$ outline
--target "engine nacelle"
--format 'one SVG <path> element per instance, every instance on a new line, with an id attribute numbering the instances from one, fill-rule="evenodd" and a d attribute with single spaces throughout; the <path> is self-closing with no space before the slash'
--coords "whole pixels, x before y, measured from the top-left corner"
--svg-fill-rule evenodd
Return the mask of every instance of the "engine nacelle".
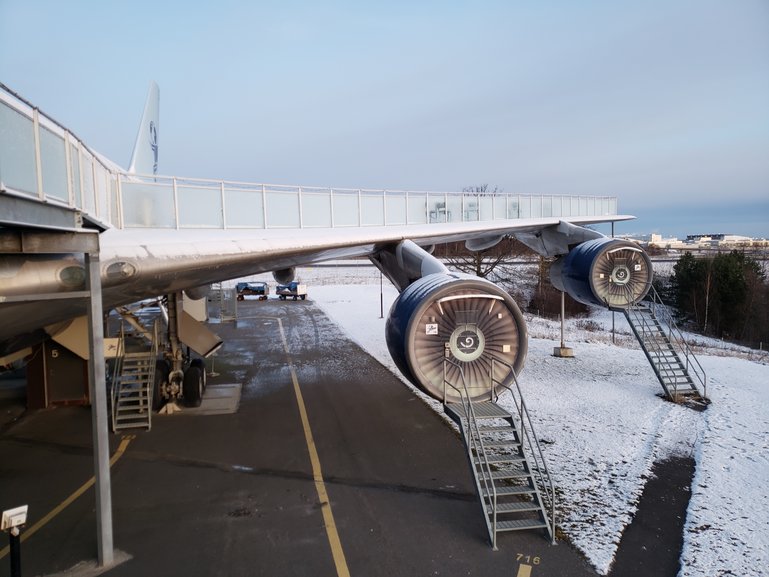
<path id="1" fill-rule="evenodd" d="M 291 266 L 290 268 L 273 271 L 273 277 L 277 283 L 282 284 L 288 284 L 294 280 L 295 276 L 295 268 Z"/>
<path id="2" fill-rule="evenodd" d="M 554 262 L 550 269 L 551 282 L 556 288 L 567 293 L 576 300 L 584 304 L 603 306 L 613 309 L 624 309 L 641 301 L 650 289 L 653 276 L 653 271 L 651 261 L 646 252 L 630 241 L 607 238 L 599 238 L 582 243 Z"/>
<path id="3" fill-rule="evenodd" d="M 527 350 L 527 334 L 525 321 L 515 301 L 504 291 L 489 281 L 474 276 L 456 273 L 436 273 L 422 277 L 403 290 L 391 308 L 386 325 L 386 339 L 391 356 L 402 373 L 419 388 L 436 399 L 454 402 L 460 401 L 459 392 L 453 387 L 462 388 L 462 373 L 471 400 L 478 401 L 491 398 L 492 388 L 502 393 L 503 385 L 509 385 L 524 366 Z"/>
<path id="4" fill-rule="evenodd" d="M 201 286 L 185 289 L 184 290 L 185 295 L 193 300 L 199 300 L 207 297 L 211 289 L 211 285 L 203 285 Z"/>

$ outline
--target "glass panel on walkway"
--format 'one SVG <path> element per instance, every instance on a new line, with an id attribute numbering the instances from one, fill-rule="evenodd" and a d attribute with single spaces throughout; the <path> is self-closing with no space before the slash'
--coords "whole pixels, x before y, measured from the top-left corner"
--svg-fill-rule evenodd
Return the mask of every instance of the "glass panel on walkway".
<path id="1" fill-rule="evenodd" d="M 37 196 L 37 186 L 35 156 L 34 129 L 32 120 L 4 104 L 0 104 L 0 180 L 8 187 L 33 196 Z"/>
<path id="2" fill-rule="evenodd" d="M 62 201 L 68 202 L 66 159 L 66 145 L 64 139 L 42 126 L 40 132 L 41 164 L 42 172 L 43 190 L 46 196 L 52 197 Z"/>
<path id="3" fill-rule="evenodd" d="M 337 227 L 343 227 L 358 226 L 360 218 L 359 213 L 359 191 L 342 191 L 334 190 L 334 225 Z"/>
<path id="4" fill-rule="evenodd" d="M 224 192 L 226 216 L 226 228 L 265 228 L 264 216 L 263 193 L 252 190 L 244 190 L 225 188 Z"/>
<path id="5" fill-rule="evenodd" d="M 223 224 L 220 187 L 208 186 L 177 185 L 177 191 L 179 222 L 179 228 L 221 228 Z"/>
<path id="6" fill-rule="evenodd" d="M 173 190 L 170 186 L 150 183 L 141 183 L 122 181 L 123 215 L 125 226 L 130 227 L 175 228 L 176 224 L 174 211 Z"/>
<path id="7" fill-rule="evenodd" d="M 327 228 L 332 226 L 331 195 L 331 191 L 321 192 L 312 192 L 302 191 L 302 212 L 303 216 L 302 223 L 304 227 Z"/>

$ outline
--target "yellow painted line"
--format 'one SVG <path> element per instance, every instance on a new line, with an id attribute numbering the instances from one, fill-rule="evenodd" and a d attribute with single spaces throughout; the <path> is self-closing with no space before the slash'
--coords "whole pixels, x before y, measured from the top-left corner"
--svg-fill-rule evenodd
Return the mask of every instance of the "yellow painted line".
<path id="1" fill-rule="evenodd" d="M 516 576 L 517 577 L 531 577 L 532 567 L 533 566 L 525 564 L 521 564 L 520 563 L 518 572 Z"/>
<path id="2" fill-rule="evenodd" d="M 23 531 L 20 538 L 21 542 L 24 542 L 42 528 L 55 517 L 95 484 L 95 477 L 91 477 L 89 480 L 53 509 L 45 516 L 29 528 Z M 110 467 L 122 457 L 130 442 L 136 437 L 133 435 L 129 435 L 123 437 L 117 449 L 110 460 Z M 11 546 L 7 546 L 0 551 L 0 559 L 4 558 L 9 552 Z"/>
<path id="3" fill-rule="evenodd" d="M 296 373 L 289 353 L 287 341 L 281 320 L 276 318 L 279 325 L 280 332 L 290 371 L 308 449 L 313 472 L 313 477 L 320 504 L 329 543 L 336 568 L 338 577 L 349 577 L 350 574 L 340 540 L 322 474 L 320 462 L 308 418 L 306 409 Z"/>

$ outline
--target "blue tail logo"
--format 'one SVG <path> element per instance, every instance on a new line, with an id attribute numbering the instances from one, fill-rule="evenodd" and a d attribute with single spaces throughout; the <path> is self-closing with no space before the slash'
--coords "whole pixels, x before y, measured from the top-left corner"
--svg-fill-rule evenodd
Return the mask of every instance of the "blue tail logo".
<path id="1" fill-rule="evenodd" d="M 154 121 L 150 121 L 149 130 L 149 136 L 150 144 L 153 156 L 153 174 L 157 174 L 158 164 L 158 137 L 157 128 Z"/>

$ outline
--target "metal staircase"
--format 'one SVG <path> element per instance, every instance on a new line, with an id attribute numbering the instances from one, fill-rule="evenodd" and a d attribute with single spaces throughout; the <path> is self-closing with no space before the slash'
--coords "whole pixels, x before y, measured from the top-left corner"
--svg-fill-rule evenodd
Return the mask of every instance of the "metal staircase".
<path id="1" fill-rule="evenodd" d="M 684 403 L 700 407 L 707 404 L 707 375 L 676 325 L 668 308 L 664 304 L 656 290 L 652 287 L 646 300 L 624 310 L 624 314 L 663 388 L 666 398 L 677 403 Z"/>
<path id="2" fill-rule="evenodd" d="M 493 358 L 490 375 L 501 374 L 494 370 L 496 365 L 505 365 L 514 377 L 515 391 L 492 378 L 492 391 L 501 386 L 511 393 L 516 409 L 512 413 L 497 404 L 498 396 L 493 393 L 488 401 L 472 402 L 467 392 L 461 366 L 446 357 L 444 361 L 444 386 L 453 390 L 452 397 L 458 397 L 458 402 L 444 402 L 444 410 L 459 426 L 465 443 L 468 459 L 485 519 L 492 547 L 497 551 L 497 535 L 501 532 L 536 529 L 544 529 L 554 544 L 555 538 L 554 488 L 548 472 L 512 367 Z M 450 383 L 446 377 L 448 364 L 460 369 L 461 383 Z"/>
<path id="3" fill-rule="evenodd" d="M 114 369 L 112 383 L 112 424 L 114 432 L 131 428 L 142 428 L 151 429 L 152 400 L 156 366 L 157 350 L 157 338 L 152 339 L 152 344 L 149 349 L 136 352 L 125 352 L 125 338 L 121 330 L 120 347 L 124 354 L 117 357 Z M 154 330 L 157 337 L 157 322 Z"/>

